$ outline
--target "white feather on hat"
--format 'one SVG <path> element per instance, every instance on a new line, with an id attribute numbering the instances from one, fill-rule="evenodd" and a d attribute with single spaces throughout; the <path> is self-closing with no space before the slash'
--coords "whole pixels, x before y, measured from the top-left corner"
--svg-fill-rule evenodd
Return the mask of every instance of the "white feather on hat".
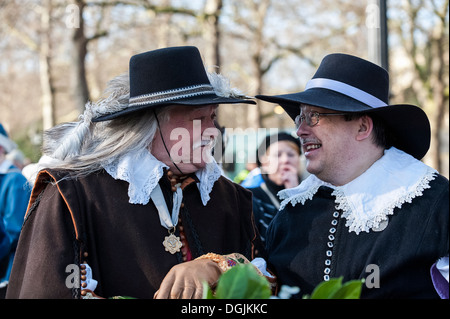
<path id="1" fill-rule="evenodd" d="M 55 159 L 63 160 L 68 157 L 78 154 L 86 137 L 91 132 L 92 119 L 104 115 L 115 113 L 123 110 L 127 108 L 130 91 L 129 77 L 128 73 L 124 73 L 109 81 L 107 88 L 104 93 L 105 97 L 95 102 L 87 102 L 85 106 L 85 110 L 83 114 L 79 116 L 79 122 L 66 123 L 66 128 L 65 137 L 52 147 L 54 150 L 50 156 Z M 218 96 L 230 98 L 250 98 L 236 88 L 232 88 L 229 80 L 223 75 L 212 72 L 207 72 L 208 78 L 215 92 Z"/>

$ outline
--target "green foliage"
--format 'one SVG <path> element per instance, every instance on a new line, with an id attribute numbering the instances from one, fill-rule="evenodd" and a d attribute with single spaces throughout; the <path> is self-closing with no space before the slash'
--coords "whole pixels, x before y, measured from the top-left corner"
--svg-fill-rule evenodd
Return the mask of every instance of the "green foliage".
<path id="1" fill-rule="evenodd" d="M 266 278 L 258 274 L 253 265 L 249 264 L 238 264 L 223 274 L 218 281 L 217 288 L 214 293 L 205 281 L 203 284 L 203 299 L 267 299 L 271 297 L 271 291 L 269 283 Z M 363 280 L 351 280 L 342 284 L 343 277 L 332 278 L 328 281 L 324 281 L 317 285 L 312 294 L 303 296 L 303 299 L 359 299 L 361 292 Z"/>
<path id="2" fill-rule="evenodd" d="M 270 298 L 271 294 L 270 284 L 265 277 L 259 275 L 252 264 L 239 264 L 225 272 L 220 278 L 214 294 L 206 282 L 203 285 L 203 293 L 204 291 L 203 299 L 266 299 Z"/>
<path id="3" fill-rule="evenodd" d="M 37 145 L 33 144 L 28 135 L 24 132 L 16 138 L 14 140 L 18 146 L 19 149 L 23 152 L 24 156 L 30 159 L 32 163 L 38 162 L 41 156 L 41 144 Z"/>
<path id="4" fill-rule="evenodd" d="M 303 299 L 359 299 L 361 292 L 363 280 L 352 280 L 342 284 L 343 276 L 338 278 L 332 278 L 328 281 L 324 281 L 319 284 L 314 290 L 310 296 L 308 295 L 304 296 Z"/>
<path id="5" fill-rule="evenodd" d="M 110 299 L 137 299 L 137 298 L 126 296 L 116 296 L 109 298 Z"/>

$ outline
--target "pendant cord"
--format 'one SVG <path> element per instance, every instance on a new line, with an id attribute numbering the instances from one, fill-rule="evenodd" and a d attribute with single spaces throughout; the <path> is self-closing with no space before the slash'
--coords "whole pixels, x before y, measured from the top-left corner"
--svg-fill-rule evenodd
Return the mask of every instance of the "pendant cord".
<path id="1" fill-rule="evenodd" d="M 198 234 L 192 220 L 189 212 L 186 206 L 184 206 L 180 211 L 182 220 L 185 222 L 189 230 L 190 228 L 190 233 L 192 237 L 192 240 L 196 250 L 197 256 L 201 256 L 201 255 L 205 254 L 205 252 L 202 245 Z M 186 239 L 187 241 L 187 237 L 186 235 Z M 190 247 L 192 247 L 191 244 Z M 191 253 L 193 253 L 192 250 Z"/>
<path id="2" fill-rule="evenodd" d="M 175 163 L 172 158 L 165 143 L 162 133 L 159 121 L 155 110 L 153 110 L 154 115 L 158 126 L 158 129 L 160 133 L 161 139 L 163 143 L 165 149 L 171 161 L 177 170 L 183 175 L 185 175 L 184 174 Z"/>
<path id="3" fill-rule="evenodd" d="M 179 264 L 184 262 L 183 259 L 183 257 L 181 249 L 175 253 L 177 259 L 177 263 Z M 175 228 L 175 232 L 176 236 L 178 236 L 179 238 L 180 234 L 178 228 Z"/>

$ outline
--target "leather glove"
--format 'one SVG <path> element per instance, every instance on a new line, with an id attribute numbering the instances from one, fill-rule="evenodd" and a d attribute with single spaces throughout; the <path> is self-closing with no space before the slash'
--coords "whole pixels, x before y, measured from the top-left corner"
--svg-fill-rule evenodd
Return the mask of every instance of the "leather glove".
<path id="1" fill-rule="evenodd" d="M 161 283 L 159 290 L 155 293 L 154 298 L 157 299 L 201 299 L 203 294 L 203 283 L 205 280 L 210 287 L 216 284 L 222 272 L 217 263 L 208 259 L 200 259 L 182 263 L 172 267 Z"/>

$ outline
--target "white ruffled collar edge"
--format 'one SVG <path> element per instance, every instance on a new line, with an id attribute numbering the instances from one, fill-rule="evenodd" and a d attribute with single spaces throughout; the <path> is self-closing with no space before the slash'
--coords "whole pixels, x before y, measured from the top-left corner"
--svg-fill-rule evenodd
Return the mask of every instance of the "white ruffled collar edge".
<path id="1" fill-rule="evenodd" d="M 168 169 L 169 167 L 154 157 L 146 148 L 145 150 L 127 154 L 109 163 L 102 165 L 106 172 L 115 179 L 123 180 L 129 183 L 128 191 L 129 203 L 134 204 L 141 204 L 145 205 L 149 202 L 151 194 L 161 178 L 164 174 L 164 168 Z M 218 180 L 221 175 L 221 170 L 213 158 L 210 163 L 207 164 L 205 168 L 196 172 L 199 182 L 197 185 L 200 193 L 203 205 L 205 206 L 209 200 L 214 183 Z"/>
<path id="2" fill-rule="evenodd" d="M 307 200 L 311 200 L 321 186 L 327 186 L 334 189 L 332 195 L 336 197 L 337 208 L 343 211 L 342 217 L 346 219 L 346 226 L 358 235 L 361 231 L 369 232 L 370 230 L 381 231 L 386 227 L 389 215 L 393 215 L 395 208 L 400 208 L 405 203 L 411 203 L 414 198 L 422 196 L 424 190 L 430 188 L 429 183 L 437 176 L 437 171 L 396 148 L 392 148 L 385 151 L 385 155 L 359 177 L 346 185 L 336 187 L 319 179 L 315 176 L 311 175 L 295 188 L 287 189 L 279 192 L 278 195 L 282 201 L 280 205 L 280 210 L 284 209 L 289 202 L 293 207 L 298 203 L 304 204 Z M 378 176 L 384 176 L 381 180 Z"/>

